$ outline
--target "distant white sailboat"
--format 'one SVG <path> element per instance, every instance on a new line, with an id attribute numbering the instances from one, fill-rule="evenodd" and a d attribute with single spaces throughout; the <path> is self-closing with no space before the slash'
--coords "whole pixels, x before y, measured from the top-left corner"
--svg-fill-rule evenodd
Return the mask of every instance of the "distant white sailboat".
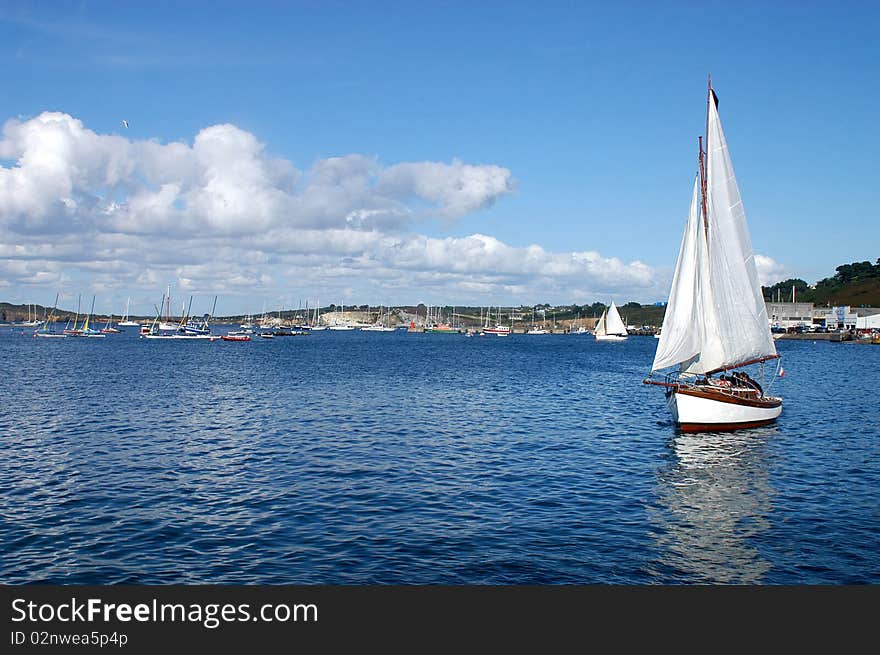
<path id="1" fill-rule="evenodd" d="M 613 300 L 609 308 L 603 311 L 594 331 L 595 339 L 599 341 L 622 341 L 627 339 L 628 335 L 626 327 Z"/>
<path id="2" fill-rule="evenodd" d="M 683 431 L 729 430 L 759 426 L 772 422 L 782 413 L 782 399 L 765 394 L 763 387 L 738 368 L 779 358 L 772 337 L 741 199 L 717 109 L 717 98 L 710 83 L 707 106 L 707 137 L 705 151 L 700 137 L 698 173 L 694 184 L 689 214 L 681 244 L 665 316 L 650 375 L 644 382 L 665 387 L 666 400 L 676 425 Z M 678 366 L 661 381 L 653 379 L 654 372 Z"/>
<path id="3" fill-rule="evenodd" d="M 345 311 L 344 308 L 344 303 L 341 307 L 341 314 L 344 319 L 341 323 L 338 317 L 335 323 L 329 326 L 329 330 L 336 331 L 349 331 L 357 329 L 356 327 L 346 320 L 344 318 Z"/>
<path id="4" fill-rule="evenodd" d="M 536 324 L 535 319 L 535 312 L 533 306 L 532 313 L 532 323 L 530 329 L 525 333 L 528 335 L 545 335 L 549 333 L 547 329 L 542 326 L 540 327 Z"/>
<path id="5" fill-rule="evenodd" d="M 31 311 L 32 305 L 28 303 L 27 307 L 28 313 L 28 320 L 19 324 L 23 327 L 39 327 L 42 323 L 42 321 L 37 319 L 36 304 L 33 304 L 33 312 Z"/>
<path id="6" fill-rule="evenodd" d="M 171 295 L 170 285 L 169 284 L 165 298 L 165 319 L 158 322 L 158 329 L 161 331 L 176 331 L 179 327 L 179 323 L 171 321 L 170 311 Z"/>
<path id="7" fill-rule="evenodd" d="M 360 330 L 367 332 L 396 332 L 396 328 L 390 326 L 389 322 L 390 320 L 390 310 L 384 314 L 384 320 L 382 311 L 383 307 L 380 304 L 376 321 L 374 324 L 361 327 Z"/>
<path id="8" fill-rule="evenodd" d="M 138 327 L 141 325 L 136 321 L 131 320 L 129 313 L 130 309 L 130 297 L 127 298 L 126 309 L 125 314 L 117 324 L 118 327 Z"/>

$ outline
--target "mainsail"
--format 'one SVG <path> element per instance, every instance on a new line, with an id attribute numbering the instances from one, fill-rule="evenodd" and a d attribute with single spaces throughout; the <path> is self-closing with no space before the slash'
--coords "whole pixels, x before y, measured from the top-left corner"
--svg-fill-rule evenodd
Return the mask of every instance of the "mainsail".
<path id="1" fill-rule="evenodd" d="M 684 372 L 697 374 L 710 372 L 776 356 L 743 208 L 731 160 L 712 93 L 709 103 L 707 127 L 706 201 L 704 211 L 699 208 L 699 182 L 695 187 L 668 303 L 664 325 L 651 371 L 679 364 Z"/>
<path id="2" fill-rule="evenodd" d="M 614 301 L 613 300 L 606 316 L 605 326 L 607 334 L 616 335 L 627 335 L 627 330 L 620 316 Z"/>

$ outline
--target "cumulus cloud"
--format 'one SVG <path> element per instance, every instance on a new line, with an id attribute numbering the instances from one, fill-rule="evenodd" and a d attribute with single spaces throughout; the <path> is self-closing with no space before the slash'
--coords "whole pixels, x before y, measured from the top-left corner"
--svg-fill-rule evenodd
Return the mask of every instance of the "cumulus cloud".
<path id="1" fill-rule="evenodd" d="M 755 261 L 761 286 L 770 286 L 778 282 L 791 277 L 791 276 L 785 267 L 769 257 L 761 254 L 755 254 Z"/>
<path id="2" fill-rule="evenodd" d="M 379 189 L 396 196 L 415 197 L 433 204 L 447 217 L 456 218 L 473 211 L 491 206 L 497 198 L 512 191 L 512 182 L 508 169 L 493 165 L 483 166 L 468 165 L 456 160 L 451 164 L 433 162 L 405 163 L 390 167 L 382 172 L 379 178 Z"/>
<path id="3" fill-rule="evenodd" d="M 20 232 L 79 230 L 84 226 L 133 233 L 158 233 L 172 230 L 187 234 L 208 230 L 229 234 L 241 234 L 284 224 L 302 227 L 347 227 L 355 229 L 393 229 L 430 214 L 454 219 L 488 206 L 513 189 L 508 168 L 432 162 L 405 163 L 384 168 L 374 159 L 358 155 L 321 159 L 303 174 L 286 159 L 271 157 L 254 135 L 230 124 L 213 125 L 198 132 L 191 145 L 180 143 L 161 144 L 151 141 L 131 141 L 117 136 L 96 134 L 72 116 L 56 112 L 46 112 L 28 121 L 10 120 L 4 126 L 0 158 L 16 161 L 13 167 L 0 167 L 0 221 Z M 423 201 L 428 207 L 409 205 L 414 198 Z M 296 188 L 301 178 L 305 180 L 303 188 Z"/>
<path id="4" fill-rule="evenodd" d="M 4 125 L 0 151 L 0 277 L 7 289 L 23 285 L 62 285 L 127 293 L 140 289 L 143 303 L 170 283 L 194 293 L 238 294 L 241 303 L 252 302 L 255 294 L 289 303 L 306 292 L 377 294 L 394 292 L 396 301 L 513 302 L 518 294 L 537 300 L 544 294 L 562 295 L 573 301 L 593 301 L 598 294 L 657 295 L 655 272 L 644 263 L 622 261 L 593 251 L 553 253 L 537 245 L 514 247 L 486 234 L 439 238 L 412 233 L 418 222 L 440 217 L 445 223 L 491 206 L 515 189 L 511 171 L 498 165 L 408 161 L 385 167 L 377 158 L 356 154 L 319 160 L 303 171 L 288 160 L 271 156 L 256 136 L 229 123 L 203 128 L 191 142 L 164 143 L 97 134 L 66 113 L 47 112 L 28 120 L 10 120 Z"/>

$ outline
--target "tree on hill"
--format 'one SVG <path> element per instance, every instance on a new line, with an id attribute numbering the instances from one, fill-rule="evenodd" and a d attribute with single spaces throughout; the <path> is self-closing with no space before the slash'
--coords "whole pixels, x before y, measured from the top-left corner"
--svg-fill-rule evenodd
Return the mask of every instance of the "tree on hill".
<path id="1" fill-rule="evenodd" d="M 837 266 L 835 276 L 820 280 L 816 286 L 818 292 L 823 293 L 836 292 L 846 285 L 862 282 L 870 280 L 880 279 L 880 258 L 876 264 L 872 264 L 868 261 L 858 262 Z"/>
<path id="2" fill-rule="evenodd" d="M 878 265 L 872 265 L 869 261 L 855 262 L 837 267 L 834 279 L 841 284 L 845 284 L 852 281 L 857 281 L 876 277 L 880 277 L 880 260 L 878 260 Z"/>
<path id="3" fill-rule="evenodd" d="M 786 300 L 790 300 L 792 288 L 794 288 L 796 296 L 808 301 L 809 291 L 809 286 L 806 281 L 798 278 L 793 278 L 775 284 L 769 287 L 762 287 L 762 291 L 765 298 L 774 301 L 778 296 Z"/>

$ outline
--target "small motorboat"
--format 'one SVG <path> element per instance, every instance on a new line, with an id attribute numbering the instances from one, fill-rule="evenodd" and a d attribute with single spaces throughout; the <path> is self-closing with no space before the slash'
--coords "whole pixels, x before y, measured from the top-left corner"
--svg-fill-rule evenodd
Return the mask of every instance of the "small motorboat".
<path id="1" fill-rule="evenodd" d="M 226 335 L 222 335 L 221 338 L 222 340 L 227 341 L 246 342 L 251 340 L 250 336 L 246 334 L 228 334 Z"/>

